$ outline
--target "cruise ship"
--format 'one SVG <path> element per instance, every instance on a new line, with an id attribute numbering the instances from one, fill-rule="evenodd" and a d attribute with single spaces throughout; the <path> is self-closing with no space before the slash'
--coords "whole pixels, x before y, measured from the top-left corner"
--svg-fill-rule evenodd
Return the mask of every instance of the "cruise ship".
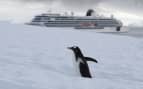
<path id="1" fill-rule="evenodd" d="M 62 15 L 58 13 L 44 13 L 40 15 L 35 16 L 30 23 L 27 24 L 32 25 L 44 26 L 49 27 L 72 27 L 76 29 L 98 29 L 111 28 L 115 28 L 116 31 L 120 31 L 123 24 L 122 23 L 122 22 L 116 19 L 112 16 L 111 17 L 107 17 L 92 15 L 96 12 L 93 11 L 95 10 L 89 9 L 86 14 L 85 16 L 74 16 L 73 12 L 71 15 Z"/>

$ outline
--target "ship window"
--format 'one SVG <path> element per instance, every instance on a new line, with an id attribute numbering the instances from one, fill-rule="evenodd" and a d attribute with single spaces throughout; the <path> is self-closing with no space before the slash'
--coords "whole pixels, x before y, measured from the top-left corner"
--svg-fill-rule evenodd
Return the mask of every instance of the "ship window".
<path id="1" fill-rule="evenodd" d="M 46 17 L 44 18 L 42 19 L 44 20 L 49 20 L 51 19 Z"/>
<path id="2" fill-rule="evenodd" d="M 38 17 L 36 18 L 34 19 L 36 20 L 40 20 L 42 19 Z"/>
<path id="3" fill-rule="evenodd" d="M 55 21 L 55 18 L 50 18 L 51 21 Z"/>

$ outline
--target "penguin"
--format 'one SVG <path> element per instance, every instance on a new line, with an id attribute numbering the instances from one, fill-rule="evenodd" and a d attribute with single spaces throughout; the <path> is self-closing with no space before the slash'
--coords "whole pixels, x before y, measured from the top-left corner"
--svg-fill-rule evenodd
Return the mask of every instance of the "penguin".
<path id="1" fill-rule="evenodd" d="M 90 78 L 92 78 L 89 68 L 87 61 L 92 61 L 96 63 L 98 63 L 98 61 L 97 60 L 90 57 L 85 57 L 82 53 L 79 47 L 77 46 L 71 46 L 73 47 L 68 47 L 68 49 L 72 50 L 74 55 L 74 60 L 73 60 L 75 63 L 74 67 L 75 66 L 76 67 L 76 71 L 80 74 L 81 77 Z"/>

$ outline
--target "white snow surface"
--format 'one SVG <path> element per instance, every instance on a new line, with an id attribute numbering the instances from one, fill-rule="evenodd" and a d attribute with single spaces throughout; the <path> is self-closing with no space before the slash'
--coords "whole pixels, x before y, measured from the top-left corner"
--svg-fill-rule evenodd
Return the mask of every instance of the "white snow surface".
<path id="1" fill-rule="evenodd" d="M 105 34 L 97 33 L 93 31 L 86 31 L 78 30 L 67 28 L 49 28 L 29 26 L 21 25 L 17 25 L 5 23 L 0 23 L 0 89 L 143 89 L 143 39 L 139 39 L 131 37 L 124 36 L 120 36 Z M 67 47 L 75 45 L 80 47 L 85 56 L 89 56 L 97 59 L 100 62 L 97 64 L 92 62 L 88 62 L 93 78 L 91 79 L 85 78 L 79 77 L 81 76 L 76 75 L 73 65 L 72 60 L 71 51 L 67 49 Z"/>

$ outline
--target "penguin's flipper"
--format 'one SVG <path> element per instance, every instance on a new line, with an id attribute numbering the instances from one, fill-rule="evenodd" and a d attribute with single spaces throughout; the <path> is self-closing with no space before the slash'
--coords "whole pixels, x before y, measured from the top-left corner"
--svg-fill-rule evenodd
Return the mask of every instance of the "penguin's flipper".
<path id="1" fill-rule="evenodd" d="M 92 61 L 97 63 L 99 62 L 95 59 L 89 57 L 85 57 L 86 61 Z"/>

